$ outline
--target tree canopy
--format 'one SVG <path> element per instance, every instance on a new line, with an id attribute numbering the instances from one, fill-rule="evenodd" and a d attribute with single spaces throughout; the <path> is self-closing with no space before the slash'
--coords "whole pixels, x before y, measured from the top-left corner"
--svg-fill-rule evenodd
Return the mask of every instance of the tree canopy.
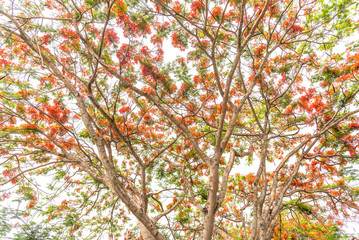
<path id="1" fill-rule="evenodd" d="M 2 172 L 0 180 L 3 215 L 9 217 L 0 221 L 0 237 L 12 232 L 15 239 L 136 239 L 155 240 L 178 239 L 224 240 L 243 239 L 257 240 L 284 239 L 339 239 L 344 217 L 357 217 L 359 192 L 356 167 L 359 155 L 359 44 L 354 40 L 359 39 L 358 4 L 356 0 L 177 0 L 0 0 L 0 168 Z"/>

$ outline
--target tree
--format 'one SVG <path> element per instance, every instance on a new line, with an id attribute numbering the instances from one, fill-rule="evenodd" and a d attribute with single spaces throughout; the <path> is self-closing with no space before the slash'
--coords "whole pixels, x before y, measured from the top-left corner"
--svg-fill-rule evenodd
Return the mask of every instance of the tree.
<path id="1" fill-rule="evenodd" d="M 358 158 L 359 134 L 358 98 L 359 44 L 350 41 L 358 37 L 358 5 L 357 1 L 265 0 L 192 1 L 152 0 L 50 0 L 22 1 L 0 1 L 1 55 L 0 120 L 3 199 L 16 199 L 26 204 L 24 216 L 38 213 L 38 220 L 54 226 L 68 239 L 116 238 L 161 240 L 168 239 L 272 239 L 281 235 L 283 239 L 295 239 L 298 234 L 322 236 L 324 230 L 330 228 L 329 236 L 338 233 L 342 217 L 357 214 L 359 189 L 355 186 L 357 176 L 353 169 Z M 285 225 L 294 227 L 285 231 L 277 232 Z M 313 230 L 305 232 L 303 226 L 308 226 Z"/>
<path id="2" fill-rule="evenodd" d="M 46 228 L 46 224 L 40 224 L 36 222 L 32 221 L 27 221 L 26 214 L 24 216 L 24 212 L 15 209 L 7 208 L 3 207 L 0 212 L 1 216 L 0 227 L 0 235 L 2 239 L 25 240 L 36 240 L 55 239 L 59 239 L 54 236 L 59 235 L 59 233 L 53 233 L 55 229 L 47 227 Z M 15 230 L 15 232 L 12 231 Z"/>

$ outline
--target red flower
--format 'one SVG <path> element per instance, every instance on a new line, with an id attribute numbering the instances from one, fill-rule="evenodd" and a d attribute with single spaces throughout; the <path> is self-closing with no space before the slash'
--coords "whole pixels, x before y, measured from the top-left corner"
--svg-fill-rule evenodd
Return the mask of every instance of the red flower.
<path id="1" fill-rule="evenodd" d="M 217 17 L 222 14 L 222 8 L 219 6 L 218 6 L 214 8 L 212 12 L 212 15 L 215 17 Z"/>

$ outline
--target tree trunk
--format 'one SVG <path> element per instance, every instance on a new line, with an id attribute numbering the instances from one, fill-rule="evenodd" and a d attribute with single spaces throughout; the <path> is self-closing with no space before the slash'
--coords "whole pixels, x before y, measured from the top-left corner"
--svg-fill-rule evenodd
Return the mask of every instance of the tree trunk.
<path id="1" fill-rule="evenodd" d="M 138 221 L 138 223 L 140 230 L 142 236 L 144 240 L 156 240 L 147 229 L 142 223 Z"/>

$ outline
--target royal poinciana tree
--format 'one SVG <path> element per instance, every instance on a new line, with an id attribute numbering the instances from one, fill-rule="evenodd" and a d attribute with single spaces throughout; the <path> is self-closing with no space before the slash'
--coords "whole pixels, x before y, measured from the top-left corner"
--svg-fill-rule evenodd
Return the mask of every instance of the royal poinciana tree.
<path id="1" fill-rule="evenodd" d="M 356 0 L 319 1 L 311 0 L 234 0 L 222 1 L 200 0 L 192 1 L 148 0 L 1 0 L 0 5 L 0 86 L 1 187 L 3 203 L 9 207 L 26 205 L 12 213 L 19 220 L 12 227 L 25 235 L 38 234 L 40 222 L 53 232 L 45 234 L 46 238 L 61 239 L 144 239 L 148 240 L 183 239 L 329 239 L 339 233 L 340 219 L 357 214 L 359 189 L 353 167 L 359 155 L 359 97 L 359 45 L 352 41 L 359 37 Z M 33 224 L 23 225 L 30 217 Z M 36 231 L 26 231 L 36 224 Z"/>

